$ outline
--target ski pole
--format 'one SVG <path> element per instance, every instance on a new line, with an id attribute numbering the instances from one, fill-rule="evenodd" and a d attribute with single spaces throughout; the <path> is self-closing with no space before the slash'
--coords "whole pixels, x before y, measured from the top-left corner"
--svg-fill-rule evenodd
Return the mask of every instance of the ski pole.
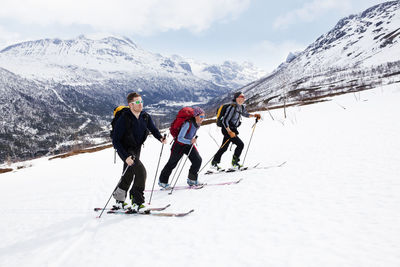
<path id="1" fill-rule="evenodd" d="M 228 142 L 231 138 L 230 138 L 225 141 L 225 142 L 212 157 L 207 161 L 204 165 L 198 172 L 199 174 L 205 167 L 206 166 L 207 166 L 209 162 L 213 159 L 220 149 L 224 147 Z"/>
<path id="2" fill-rule="evenodd" d="M 161 158 L 163 150 L 164 144 L 163 142 L 162 145 L 162 146 L 159 158 L 157 167 L 154 180 L 152 189 L 150 197 L 148 204 L 150 205 L 154 189 L 156 179 L 158 171 Z M 166 135 L 165 133 L 163 138 L 164 138 L 165 141 Z"/>
<path id="3" fill-rule="evenodd" d="M 177 167 L 176 166 L 175 171 L 170 183 L 171 184 L 172 184 L 176 176 L 178 170 L 182 162 L 182 160 L 183 156 L 179 161 Z"/>
<path id="4" fill-rule="evenodd" d="M 256 118 L 255 122 L 252 128 L 253 128 L 250 140 L 249 141 L 249 142 L 245 155 L 243 162 L 243 166 L 247 155 L 247 153 L 249 149 L 250 145 L 255 129 L 258 122 L 258 118 Z"/>
<path id="5" fill-rule="evenodd" d="M 191 147 L 186 158 L 178 175 L 176 179 L 173 188 L 172 186 L 170 193 L 169 191 L 169 195 L 171 195 L 175 187 L 177 182 L 184 167 L 186 162 L 189 157 L 194 146 L 194 142 L 191 146 Z M 196 139 L 199 137 L 197 136 L 194 138 Z"/>
<path id="6" fill-rule="evenodd" d="M 267 106 L 266 108 L 269 114 L 272 119 L 273 121 L 274 119 L 274 118 L 271 113 L 269 109 L 268 108 Z"/>
<path id="7" fill-rule="evenodd" d="M 121 182 L 122 178 L 123 177 L 130 166 L 129 164 L 125 169 L 121 176 L 121 177 L 117 185 L 110 196 L 107 202 L 102 210 L 100 214 L 97 218 L 100 218 L 102 215 L 109 202 L 111 199 L 111 198 L 115 191 L 118 187 Z"/>

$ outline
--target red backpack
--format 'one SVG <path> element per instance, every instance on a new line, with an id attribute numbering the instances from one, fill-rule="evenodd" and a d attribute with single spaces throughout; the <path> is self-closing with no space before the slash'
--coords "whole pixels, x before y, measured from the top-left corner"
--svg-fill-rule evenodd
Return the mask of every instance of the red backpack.
<path id="1" fill-rule="evenodd" d="M 185 107 L 180 110 L 179 111 L 175 119 L 172 123 L 170 127 L 170 132 L 174 139 L 177 138 L 177 137 L 182 126 L 184 122 L 188 120 L 193 117 L 194 117 L 194 112 L 193 108 L 189 107 Z"/>

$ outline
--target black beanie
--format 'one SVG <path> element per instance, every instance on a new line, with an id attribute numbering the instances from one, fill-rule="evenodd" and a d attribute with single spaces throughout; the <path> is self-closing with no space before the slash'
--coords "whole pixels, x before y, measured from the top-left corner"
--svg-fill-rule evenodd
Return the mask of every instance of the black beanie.
<path id="1" fill-rule="evenodd" d="M 235 102 L 236 101 L 236 97 L 237 98 L 243 93 L 240 91 L 238 92 L 236 92 L 233 97 L 233 100 L 231 101 Z"/>

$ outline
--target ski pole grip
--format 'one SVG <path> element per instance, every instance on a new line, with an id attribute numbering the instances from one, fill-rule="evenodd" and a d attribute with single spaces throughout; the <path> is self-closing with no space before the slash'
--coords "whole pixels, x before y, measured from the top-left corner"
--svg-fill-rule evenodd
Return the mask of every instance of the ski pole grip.
<path id="1" fill-rule="evenodd" d="M 130 166 L 132 166 L 136 163 L 135 159 L 136 161 L 136 155 L 132 154 L 131 157 L 133 161 L 133 164 Z"/>

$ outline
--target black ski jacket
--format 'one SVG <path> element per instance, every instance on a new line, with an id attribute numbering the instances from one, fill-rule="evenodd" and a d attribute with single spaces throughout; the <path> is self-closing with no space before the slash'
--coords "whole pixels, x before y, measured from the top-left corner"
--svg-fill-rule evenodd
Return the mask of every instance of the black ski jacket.
<path id="1" fill-rule="evenodd" d="M 113 141 L 113 145 L 121 159 L 125 162 L 128 157 L 132 155 L 136 156 L 136 151 L 140 151 L 140 148 L 146 139 L 149 131 L 151 132 L 156 139 L 161 140 L 162 137 L 159 131 L 156 127 L 150 115 L 144 111 L 141 112 L 138 119 L 130 110 L 126 110 L 118 119 L 115 124 L 112 140 Z"/>

